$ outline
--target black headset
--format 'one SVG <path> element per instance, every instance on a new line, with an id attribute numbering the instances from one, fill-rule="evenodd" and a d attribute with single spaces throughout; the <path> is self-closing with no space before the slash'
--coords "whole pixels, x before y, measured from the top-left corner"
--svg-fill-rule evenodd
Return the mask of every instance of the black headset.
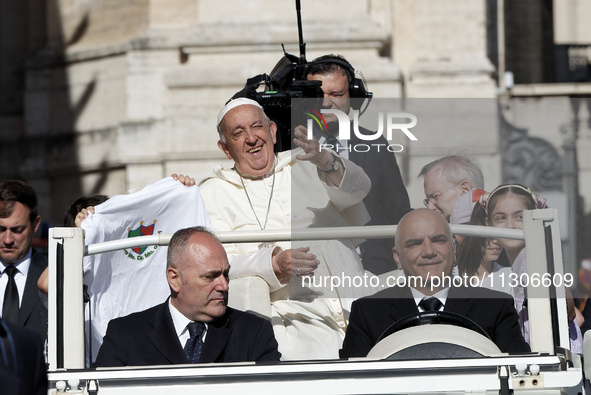
<path id="1" fill-rule="evenodd" d="M 367 99 L 371 100 L 373 96 L 373 93 L 367 91 L 365 84 L 363 80 L 355 77 L 355 70 L 349 62 L 343 59 L 330 58 L 314 61 L 312 63 L 333 64 L 341 66 L 345 71 L 347 75 L 349 83 L 349 94 L 351 98 L 358 99 Z M 355 100 L 351 105 L 354 110 L 359 110 L 364 100 Z"/>

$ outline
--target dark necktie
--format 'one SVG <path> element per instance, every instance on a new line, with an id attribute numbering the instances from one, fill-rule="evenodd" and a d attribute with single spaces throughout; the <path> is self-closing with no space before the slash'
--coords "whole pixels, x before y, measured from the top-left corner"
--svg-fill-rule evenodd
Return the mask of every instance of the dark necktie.
<path id="1" fill-rule="evenodd" d="M 189 362 L 192 363 L 198 363 L 202 345 L 202 341 L 201 336 L 205 328 L 204 324 L 200 322 L 192 322 L 187 325 L 190 334 L 190 338 L 187 341 L 184 348 L 185 353 Z"/>
<path id="2" fill-rule="evenodd" d="M 330 145 L 330 147 L 326 147 L 332 149 L 334 152 L 339 153 L 339 149 L 340 145 L 339 141 L 336 137 L 330 136 L 328 138 L 327 136 L 325 143 L 328 145 Z"/>
<path id="3" fill-rule="evenodd" d="M 3 273 L 8 275 L 8 279 L 6 289 L 5 288 L 4 301 L 2 315 L 3 320 L 8 321 L 15 323 L 19 322 L 18 321 L 19 309 L 19 295 L 17 286 L 14 278 L 18 270 L 17 268 L 12 265 L 8 265 Z"/>
<path id="4" fill-rule="evenodd" d="M 328 129 L 324 134 L 326 137 L 325 143 L 332 146 L 331 149 L 334 151 L 338 154 L 340 154 L 339 149 L 341 145 L 337 137 L 339 132 L 338 125 L 339 127 L 338 122 L 330 122 L 328 125 Z"/>
<path id="5" fill-rule="evenodd" d="M 421 307 L 425 312 L 434 311 L 439 311 L 442 305 L 442 303 L 438 298 L 434 297 L 431 297 L 427 298 L 423 298 L 419 303 L 419 307 Z"/>

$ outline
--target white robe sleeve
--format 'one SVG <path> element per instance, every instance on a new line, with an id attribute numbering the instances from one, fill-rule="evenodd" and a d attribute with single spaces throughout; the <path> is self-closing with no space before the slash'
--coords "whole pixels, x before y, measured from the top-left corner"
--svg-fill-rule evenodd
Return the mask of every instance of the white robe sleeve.
<path id="1" fill-rule="evenodd" d="M 331 202 L 340 212 L 347 208 L 362 201 L 369 192 L 371 187 L 371 181 L 362 168 L 349 160 L 341 158 L 345 170 L 343 178 L 339 187 L 337 187 L 328 182 L 326 174 L 318 169 L 317 171 L 321 180 L 325 186 Z"/>
<path id="2" fill-rule="evenodd" d="M 275 247 L 269 247 L 244 255 L 237 255 L 231 260 L 230 279 L 241 277 L 254 275 L 262 278 L 269 284 L 270 292 L 274 292 L 284 286 L 279 281 L 276 277 L 272 265 L 272 253 Z"/>

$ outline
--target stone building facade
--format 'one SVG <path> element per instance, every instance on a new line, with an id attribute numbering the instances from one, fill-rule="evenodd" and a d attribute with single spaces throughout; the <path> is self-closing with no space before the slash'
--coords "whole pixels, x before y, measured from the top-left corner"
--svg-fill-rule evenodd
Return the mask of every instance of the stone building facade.
<path id="1" fill-rule="evenodd" d="M 43 218 L 58 225 L 65 207 L 79 195 L 95 193 L 121 194 L 178 171 L 199 178 L 206 176 L 214 165 L 227 161 L 216 146 L 215 117 L 220 107 L 254 75 L 270 72 L 283 54 L 281 44 L 288 53 L 299 54 L 295 1 L 239 0 L 121 0 L 0 0 L 0 179 L 17 177 L 26 179 L 39 191 Z M 584 0 L 347 0 L 300 1 L 307 60 L 330 52 L 344 55 L 364 76 L 375 98 L 424 99 L 468 99 L 481 100 L 489 117 L 461 132 L 426 128 L 417 143 L 407 145 L 397 157 L 414 207 L 422 206 L 422 181 L 416 177 L 423 164 L 449 153 L 468 153 L 478 158 L 485 172 L 487 189 L 505 181 L 520 181 L 550 194 L 565 213 L 565 255 L 572 268 L 586 252 L 575 244 L 586 245 L 591 233 L 585 223 L 591 209 L 591 148 L 589 84 L 585 73 L 589 72 L 591 31 L 586 21 L 591 14 L 591 6 Z M 470 116 L 470 107 L 454 109 L 454 117 Z M 512 71 L 514 86 L 504 75 Z"/>

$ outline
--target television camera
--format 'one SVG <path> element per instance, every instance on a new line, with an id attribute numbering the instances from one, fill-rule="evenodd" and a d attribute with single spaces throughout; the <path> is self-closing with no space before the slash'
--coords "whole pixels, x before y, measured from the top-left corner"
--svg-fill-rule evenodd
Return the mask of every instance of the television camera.
<path id="1" fill-rule="evenodd" d="M 299 57 L 285 52 L 284 55 L 269 75 L 261 74 L 248 79 L 243 90 L 236 93 L 232 98 L 245 97 L 255 100 L 264 108 L 267 116 L 277 124 L 277 141 L 275 145 L 275 153 L 291 149 L 291 129 L 292 99 L 297 98 L 318 98 L 317 107 L 321 106 L 323 94 L 321 87 L 321 81 L 306 81 L 305 76 L 305 68 L 307 63 L 303 54 Z M 262 84 L 264 87 L 262 91 L 258 90 Z"/>
<path id="2" fill-rule="evenodd" d="M 321 108 L 323 95 L 321 87 L 321 81 L 306 81 L 308 63 L 305 56 L 305 44 L 303 40 L 301 17 L 301 7 L 300 0 L 296 0 L 296 7 L 300 52 L 299 56 L 287 53 L 283 47 L 284 55 L 269 74 L 261 74 L 248 79 L 243 89 L 235 94 L 232 98 L 245 97 L 257 101 L 264 109 L 268 117 L 276 123 L 278 128 L 275 152 L 279 152 L 291 149 L 291 125 L 305 124 L 304 109 L 297 109 L 298 102 L 291 99 L 317 99 L 317 103 L 312 100 L 306 100 L 306 107 Z M 342 65 L 351 76 L 349 92 L 353 98 L 372 99 L 372 93 L 366 91 L 364 82 L 360 79 L 355 77 L 355 70 L 345 60 Z M 292 119 L 292 115 L 303 118 L 301 119 Z"/>

